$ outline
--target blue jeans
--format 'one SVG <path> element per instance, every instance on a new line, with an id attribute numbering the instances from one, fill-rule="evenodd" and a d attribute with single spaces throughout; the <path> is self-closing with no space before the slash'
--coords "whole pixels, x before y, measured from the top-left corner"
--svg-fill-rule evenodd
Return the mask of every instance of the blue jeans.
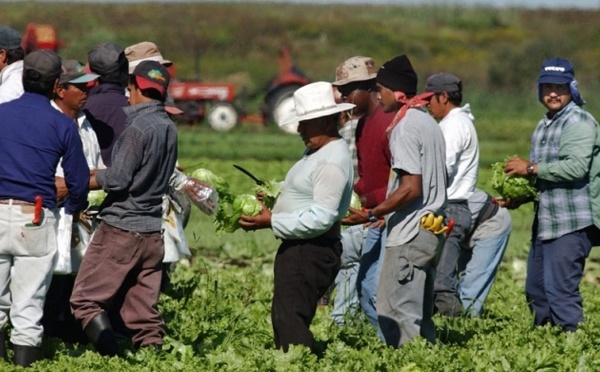
<path id="1" fill-rule="evenodd" d="M 448 316 L 457 316 L 463 314 L 463 308 L 458 297 L 457 289 L 458 275 L 458 262 L 461 250 L 461 245 L 464 241 L 471 228 L 471 213 L 466 202 L 462 203 L 457 203 L 453 202 L 448 204 L 445 210 L 447 218 L 453 219 L 455 223 L 453 228 L 444 245 L 437 268 L 434 287 L 435 297 L 435 308 L 440 314 Z"/>
<path id="2" fill-rule="evenodd" d="M 530 309 L 534 312 L 536 325 L 548 324 L 561 326 L 565 331 L 574 331 L 584 319 L 583 312 L 582 299 L 579 289 L 579 285 L 583 276 L 585 261 L 589 254 L 592 246 L 591 227 L 566 234 L 556 239 L 542 241 L 537 238 L 536 222 L 534 220 L 533 241 L 527 262 L 526 297 L 530 304 Z"/>
<path id="3" fill-rule="evenodd" d="M 361 225 L 355 225 L 342 230 L 341 239 L 342 246 L 341 267 L 334 283 L 336 288 L 336 292 L 333 302 L 333 308 L 330 317 L 338 324 L 342 324 L 346 316 L 354 316 L 359 307 L 359 302 L 357 288 L 357 278 L 359 271 L 359 265 L 363 243 L 365 241 L 366 229 Z"/>
<path id="4" fill-rule="evenodd" d="M 508 243 L 512 228 L 507 229 L 509 230 L 495 236 L 473 239 L 473 246 L 472 250 L 462 250 L 459 261 L 459 270 L 458 291 L 460 299 L 465 310 L 470 316 L 475 316 L 480 315 L 486 298 L 489 293 Z"/>
<path id="5" fill-rule="evenodd" d="M 379 328 L 376 306 L 376 301 L 377 289 L 380 277 L 381 265 L 385 251 L 382 247 L 385 247 L 386 233 L 386 229 L 384 228 L 368 228 L 362 249 L 362 253 L 358 270 L 357 285 L 358 296 L 361 308 L 367 316 L 368 320 L 375 328 Z"/>

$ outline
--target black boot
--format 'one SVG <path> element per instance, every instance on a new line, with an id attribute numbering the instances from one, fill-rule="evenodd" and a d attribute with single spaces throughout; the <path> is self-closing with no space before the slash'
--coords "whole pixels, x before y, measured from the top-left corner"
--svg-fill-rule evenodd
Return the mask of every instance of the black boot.
<path id="1" fill-rule="evenodd" d="M 7 351 L 6 346 L 6 333 L 4 329 L 0 329 L 0 358 L 3 360 L 8 361 Z"/>
<path id="2" fill-rule="evenodd" d="M 35 362 L 42 359 L 42 353 L 40 348 L 29 346 L 17 345 L 13 345 L 14 354 L 13 361 L 14 364 L 25 368 L 28 367 Z"/>
<path id="3" fill-rule="evenodd" d="M 118 354 L 118 350 L 115 336 L 113 331 L 107 313 L 102 313 L 95 317 L 87 326 L 84 330 L 89 339 L 94 345 L 98 353 L 105 356 L 115 356 Z"/>

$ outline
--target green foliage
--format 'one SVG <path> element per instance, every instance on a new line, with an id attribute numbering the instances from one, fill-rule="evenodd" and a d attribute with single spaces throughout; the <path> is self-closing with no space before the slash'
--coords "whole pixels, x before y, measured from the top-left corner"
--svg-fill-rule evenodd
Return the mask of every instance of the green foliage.
<path id="1" fill-rule="evenodd" d="M 24 30 L 27 22 L 54 22 L 65 45 L 60 54 L 85 61 L 86 52 L 97 42 L 112 40 L 124 46 L 144 40 L 156 41 L 165 57 L 176 62 L 178 78 L 198 78 L 214 81 L 240 79 L 240 85 L 257 89 L 277 73 L 275 56 L 278 46 L 290 44 L 295 62 L 314 79 L 331 80 L 336 66 L 350 56 L 359 54 L 373 57 L 379 64 L 400 53 L 408 53 L 422 81 L 431 73 L 448 70 L 464 78 L 465 101 L 472 104 L 481 146 L 479 187 L 492 193 L 490 165 L 499 161 L 498 154 L 528 155 L 531 132 L 544 111 L 535 94 L 535 80 L 541 60 L 552 52 L 572 59 L 591 113 L 600 108 L 596 81 L 600 81 L 600 50 L 591 47 L 600 41 L 600 11 L 525 11 L 459 7 L 335 6 L 194 3 L 176 4 L 77 4 L 77 17 L 73 17 L 73 4 L 3 3 L 0 22 Z M 600 352 L 596 346 L 600 333 L 600 250 L 592 249 L 581 288 L 586 318 L 578 332 L 564 333 L 553 327 L 533 327 L 524 292 L 526 258 L 529 248 L 533 211 L 530 204 L 511 211 L 513 234 L 481 317 L 451 319 L 435 316 L 438 342 L 433 346 L 418 338 L 400 350 L 385 347 L 365 318 L 349 318 L 344 326 L 335 326 L 329 318 L 330 307 L 319 308 L 311 327 L 317 341 L 317 356 L 303 347 L 292 347 L 288 354 L 275 349 L 270 320 L 274 259 L 279 242 L 269 229 L 250 233 L 240 230 L 217 237 L 212 219 L 194 208 L 185 234 L 194 256 L 177 264 L 170 284 L 158 302 L 168 330 L 163 351 L 131 351 L 129 342 L 122 343 L 123 358 L 102 358 L 88 345 L 66 344 L 54 338 L 44 339 L 43 349 L 46 360 L 34 364 L 31 371 L 387 371 L 600 371 Z M 235 163 L 253 171 L 260 179 L 283 179 L 290 166 L 301 157 L 304 146 L 298 137 L 282 134 L 277 129 L 247 124 L 225 134 L 202 127 L 179 127 L 179 162 L 191 171 L 202 166 L 226 180 L 231 195 L 248 194 L 255 184 L 231 165 Z M 0 359 L 0 371 L 18 370 Z"/>
<path id="2" fill-rule="evenodd" d="M 262 185 L 256 185 L 253 190 L 257 193 L 261 194 L 263 198 L 263 201 L 267 208 L 272 209 L 278 196 L 281 193 L 282 181 L 278 181 L 274 179 L 267 181 Z"/>
<path id="3" fill-rule="evenodd" d="M 90 190 L 88 194 L 88 196 L 87 201 L 88 199 L 89 206 L 100 206 L 104 200 L 107 194 L 104 190 Z"/>

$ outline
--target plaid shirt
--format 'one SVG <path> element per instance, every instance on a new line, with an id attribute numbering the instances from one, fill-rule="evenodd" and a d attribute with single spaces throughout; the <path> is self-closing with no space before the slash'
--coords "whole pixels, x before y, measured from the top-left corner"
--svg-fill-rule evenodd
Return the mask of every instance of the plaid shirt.
<path id="1" fill-rule="evenodd" d="M 590 182 L 590 169 L 592 165 L 592 160 L 597 157 L 599 149 L 597 136 L 598 124 L 592 116 L 572 102 L 566 106 L 551 119 L 544 117 L 538 124 L 532 136 L 532 148 L 530 156 L 531 162 L 538 163 L 538 175 L 536 183 L 540 200 L 536 204 L 536 211 L 538 222 L 538 237 L 543 240 L 554 239 L 564 235 L 584 228 L 593 224 L 592 200 Z"/>

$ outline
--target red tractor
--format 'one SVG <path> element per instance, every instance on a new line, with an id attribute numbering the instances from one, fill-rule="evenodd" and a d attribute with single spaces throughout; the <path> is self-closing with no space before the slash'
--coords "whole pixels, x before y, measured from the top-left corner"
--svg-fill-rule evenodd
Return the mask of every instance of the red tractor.
<path id="1" fill-rule="evenodd" d="M 191 81 L 173 81 L 169 88 L 169 92 L 175 101 L 178 107 L 184 111 L 181 120 L 189 123 L 201 120 L 205 118 L 210 126 L 217 131 L 227 131 L 232 129 L 242 120 L 256 121 L 257 115 L 243 115 L 236 103 L 237 97 L 234 84 L 224 83 L 214 83 Z M 270 122 L 279 123 L 294 108 L 293 97 L 294 90 L 311 82 L 301 71 L 292 64 L 290 53 L 288 47 L 282 47 L 278 52 L 278 60 L 279 74 L 265 87 L 266 93 L 261 114 L 259 120 L 266 124 Z M 285 131 L 290 131 L 290 128 L 281 128 Z M 291 128 L 294 132 L 296 128 Z"/>
<path id="2" fill-rule="evenodd" d="M 25 33 L 22 39 L 22 46 L 25 52 L 28 53 L 34 50 L 43 49 L 51 50 L 56 52 L 60 46 L 64 46 L 57 36 L 56 28 L 54 25 L 29 23 L 26 28 Z"/>

